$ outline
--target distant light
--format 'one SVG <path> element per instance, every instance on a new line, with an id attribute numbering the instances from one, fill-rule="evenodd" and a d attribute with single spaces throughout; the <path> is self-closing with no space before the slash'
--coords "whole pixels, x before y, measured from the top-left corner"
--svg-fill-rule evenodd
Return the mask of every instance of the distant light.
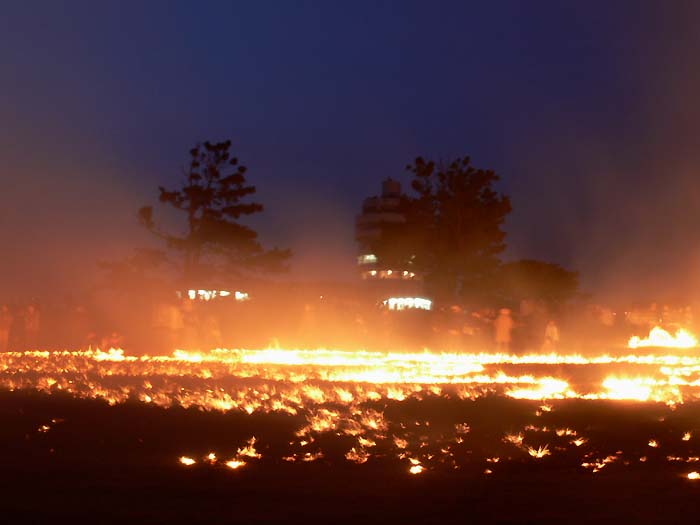
<path id="1" fill-rule="evenodd" d="M 394 310 L 398 311 L 408 309 L 413 309 L 432 310 L 432 301 L 428 299 L 419 297 L 392 297 L 383 301 L 383 304 L 389 308 L 389 310 Z"/>
<path id="2" fill-rule="evenodd" d="M 373 278 L 386 279 L 413 279 L 416 275 L 415 273 L 408 270 L 394 269 L 383 269 L 379 270 L 371 270 L 365 271 L 361 273 L 363 279 Z"/>
<path id="3" fill-rule="evenodd" d="M 187 295 L 190 300 L 210 301 L 217 298 L 223 298 L 233 296 L 236 301 L 244 301 L 250 299 L 249 294 L 246 292 L 237 291 L 233 292 L 226 290 L 191 289 L 187 291 Z M 179 291 L 177 295 L 181 295 Z"/>
<path id="4" fill-rule="evenodd" d="M 372 254 L 365 254 L 357 257 L 358 264 L 361 265 L 372 264 L 377 263 L 378 260 L 376 255 Z"/>
<path id="5" fill-rule="evenodd" d="M 687 478 L 690 480 L 696 480 L 700 479 L 700 473 L 694 471 L 687 474 Z"/>

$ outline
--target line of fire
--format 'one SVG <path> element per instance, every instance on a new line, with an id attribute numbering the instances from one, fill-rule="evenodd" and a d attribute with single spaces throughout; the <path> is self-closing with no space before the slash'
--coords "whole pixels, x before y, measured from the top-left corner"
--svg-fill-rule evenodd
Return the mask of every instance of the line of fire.
<path id="1" fill-rule="evenodd" d="M 184 448 L 170 459 L 182 468 L 252 469 L 261 461 L 304 463 L 332 460 L 360 465 L 393 458 L 410 475 L 477 467 L 483 475 L 494 475 L 507 463 L 538 462 L 553 456 L 592 474 L 613 468 L 662 462 L 693 481 L 700 456 L 695 437 L 700 428 L 690 423 L 673 433 L 657 428 L 639 437 L 629 451 L 601 441 L 595 430 L 569 419 L 567 402 L 651 404 L 670 414 L 700 396 L 700 358 L 691 305 L 638 305 L 622 311 L 589 302 L 577 292 L 577 274 L 541 261 L 499 262 L 502 217 L 511 209 L 507 198 L 493 191 L 494 173 L 473 169 L 466 158 L 444 167 L 418 159 L 412 170 L 417 197 L 403 192 L 399 181 L 389 178 L 381 183 L 381 194 L 365 198 L 355 223 L 356 271 L 346 282 L 308 282 L 262 277 L 251 270 L 257 263 L 279 270 L 291 255 L 286 250 L 263 250 L 254 231 L 236 221 L 239 216 L 260 211 L 262 206 L 241 201 L 253 192 L 227 142 L 195 146 L 184 186 L 178 190 L 160 189 L 160 200 L 187 215 L 187 232 L 179 237 L 166 231 L 168 224 L 157 224 L 152 207 L 140 209 L 140 221 L 183 261 L 175 273 L 168 268 L 169 254 L 155 250 L 140 251 L 122 261 L 101 264 L 106 278 L 91 304 L 3 306 L 1 322 L 0 386 L 7 392 L 32 392 L 81 400 L 98 400 L 112 407 L 136 403 L 162 410 L 185 409 L 254 418 L 257 414 L 290 418 L 297 426 L 273 449 L 253 426 L 239 445 L 216 450 L 203 443 Z M 442 404 L 492 402 L 498 399 L 515 401 L 524 413 L 482 447 L 480 460 L 469 449 L 471 430 L 479 422 L 461 410 L 435 420 Z M 60 414 L 36 426 L 36 439 L 46 439 L 66 423 Z M 402 406 L 422 406 L 417 420 L 402 412 Z M 556 424 L 552 413 L 564 415 Z"/>
<path id="2" fill-rule="evenodd" d="M 234 1 L 57 2 L 2 2 L 0 13 L 0 502 L 1 523 L 228 524 L 607 524 L 691 523 L 700 510 L 700 151 L 694 102 L 700 87 L 700 2 L 410 1 L 239 2 Z"/>

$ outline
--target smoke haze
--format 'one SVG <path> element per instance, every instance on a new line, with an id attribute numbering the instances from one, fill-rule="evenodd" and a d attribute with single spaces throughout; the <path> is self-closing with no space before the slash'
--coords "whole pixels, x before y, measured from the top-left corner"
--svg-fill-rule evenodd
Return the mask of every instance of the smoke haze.
<path id="1" fill-rule="evenodd" d="M 694 3 L 617 2 L 612 5 L 562 6 L 554 2 L 525 7 L 516 2 L 493 7 L 446 4 L 440 12 L 427 12 L 420 3 L 281 7 L 271 15 L 262 7 L 217 4 L 218 17 L 187 3 L 153 3 L 138 8 L 74 3 L 68 6 L 19 4 L 9 7 L 0 23 L 0 58 L 5 86 L 0 101 L 0 171 L 3 183 L 0 198 L 0 285 L 7 296 L 60 294 L 89 287 L 96 279 L 96 260 L 127 256 L 134 247 L 155 245 L 136 223 L 135 212 L 142 205 L 157 202 L 157 185 L 175 186 L 191 145 L 198 140 L 231 138 L 267 211 L 253 222 L 266 245 L 293 248 L 293 278 L 348 280 L 354 263 L 353 221 L 364 197 L 377 193 L 383 177 L 405 178 L 404 166 L 418 155 L 440 158 L 470 154 L 475 165 L 495 169 L 502 177 L 502 189 L 511 196 L 514 210 L 508 221 L 508 258 L 533 257 L 557 262 L 580 271 L 584 290 L 607 298 L 688 297 L 700 292 L 698 140 L 698 75 L 695 62 L 700 42 L 693 25 L 698 9 Z M 253 30 L 251 21 L 266 19 L 265 28 Z"/>

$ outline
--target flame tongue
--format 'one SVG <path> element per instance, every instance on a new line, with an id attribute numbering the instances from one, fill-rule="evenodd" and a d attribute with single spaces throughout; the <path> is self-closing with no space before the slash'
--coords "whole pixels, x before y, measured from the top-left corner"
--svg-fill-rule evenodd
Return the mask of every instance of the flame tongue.
<path id="1" fill-rule="evenodd" d="M 186 407 L 194 406 L 216 410 L 242 410 L 248 413 L 282 411 L 295 415 L 319 408 L 332 412 L 343 406 L 351 412 L 364 403 L 385 399 L 399 402 L 414 397 L 437 396 L 455 396 L 461 399 L 471 399 L 488 394 L 504 395 L 512 398 L 538 400 L 573 398 L 655 401 L 677 404 L 697 397 L 700 386 L 700 356 L 661 354 L 611 356 L 607 354 L 587 357 L 575 354 L 440 353 L 427 351 L 419 353 L 352 351 L 328 349 L 311 350 L 277 349 L 257 350 L 245 349 L 198 352 L 177 351 L 171 356 L 131 356 L 118 349 L 106 351 L 12 352 L 0 354 L 0 388 L 12 390 L 30 388 L 48 392 L 61 391 L 81 397 L 103 398 L 113 404 L 132 398 L 166 407 L 176 404 Z M 694 344 L 696 339 L 686 332 L 672 339 L 675 343 Z M 604 372 L 598 377 L 578 373 L 590 364 Z M 326 426 L 333 429 L 337 418 L 329 417 Z M 572 365 L 563 376 L 560 365 Z M 658 341 L 653 330 L 651 340 Z"/>
<path id="2" fill-rule="evenodd" d="M 698 346 L 698 341 L 696 337 L 685 329 L 678 329 L 674 335 L 665 330 L 657 326 L 651 329 L 648 337 L 642 339 L 638 336 L 633 336 L 628 343 L 628 347 L 633 349 L 645 347 L 674 348 L 684 349 L 693 348 Z"/>

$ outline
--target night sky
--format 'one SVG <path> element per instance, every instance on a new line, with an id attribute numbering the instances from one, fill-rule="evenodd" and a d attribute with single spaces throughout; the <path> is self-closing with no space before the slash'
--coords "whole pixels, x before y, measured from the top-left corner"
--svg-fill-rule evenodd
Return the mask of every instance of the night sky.
<path id="1" fill-rule="evenodd" d="M 527 257 L 546 259 L 580 271 L 585 291 L 604 296 L 700 296 L 700 103 L 699 4 L 695 2 L 290 2 L 25 2 L 3 3 L 0 13 L 0 174 L 0 294 L 11 298 L 26 293 L 44 296 L 86 286 L 96 273 L 96 261 L 127 255 L 135 247 L 156 244 L 137 224 L 136 209 L 157 200 L 157 185 L 175 186 L 194 142 L 231 138 L 267 211 L 253 222 L 267 246 L 292 247 L 294 278 L 349 279 L 354 262 L 353 221 L 364 197 L 375 193 L 386 176 L 408 180 L 403 167 L 418 155 L 436 158 L 470 155 L 476 166 L 495 169 L 502 176 L 501 189 L 511 196 L 514 210 L 508 220 L 508 259 Z"/>

